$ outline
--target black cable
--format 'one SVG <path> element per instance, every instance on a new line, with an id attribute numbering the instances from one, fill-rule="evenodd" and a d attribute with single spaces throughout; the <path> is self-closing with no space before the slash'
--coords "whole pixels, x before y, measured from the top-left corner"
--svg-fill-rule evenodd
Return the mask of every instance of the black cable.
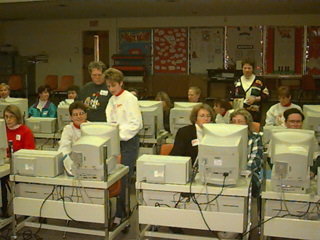
<path id="1" fill-rule="evenodd" d="M 219 236 L 217 236 L 216 232 L 211 229 L 206 220 L 203 214 L 203 212 L 200 205 L 195 197 L 192 193 L 192 183 L 195 178 L 197 171 L 197 170 L 198 169 L 194 168 L 190 181 L 189 191 L 191 198 L 195 204 L 196 204 L 198 208 L 202 218 L 208 230 L 212 233 L 213 233 L 214 237 L 218 238 L 220 240 Z M 225 180 L 228 175 L 224 175 L 224 179 L 223 184 L 224 185 Z M 220 195 L 222 192 L 221 190 Z M 222 189 L 223 191 L 223 186 Z"/>
<path id="2" fill-rule="evenodd" d="M 41 219 L 42 210 L 45 203 L 49 198 L 51 196 L 52 196 L 56 188 L 54 185 L 53 188 L 50 194 L 45 198 L 40 207 L 39 214 L 39 219 Z M 37 230 L 34 235 L 36 235 L 40 232 L 42 225 L 42 221 L 40 221 L 40 224 L 38 229 Z"/>
<path id="3" fill-rule="evenodd" d="M 66 187 L 62 186 L 62 196 L 61 196 L 63 204 L 63 208 L 65 213 L 69 219 L 76 222 L 81 222 L 77 220 L 76 220 L 69 215 L 66 208 L 65 203 L 65 199 L 64 192 L 65 188 Z"/>

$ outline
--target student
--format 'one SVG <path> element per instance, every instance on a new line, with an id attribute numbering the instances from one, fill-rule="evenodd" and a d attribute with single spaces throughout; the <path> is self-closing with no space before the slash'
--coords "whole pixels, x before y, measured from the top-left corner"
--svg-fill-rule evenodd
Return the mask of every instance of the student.
<path id="1" fill-rule="evenodd" d="M 173 104 L 170 98 L 167 93 L 163 92 L 158 92 L 155 99 L 157 101 L 162 101 L 163 111 L 163 119 L 164 129 L 169 132 L 170 132 L 170 111 L 173 107 Z"/>
<path id="2" fill-rule="evenodd" d="M 70 118 L 72 122 L 68 125 L 65 126 L 62 132 L 60 141 L 59 142 L 59 147 L 58 151 L 63 153 L 64 157 L 65 155 L 64 161 L 64 165 L 66 170 L 70 175 L 71 173 L 72 175 L 71 170 L 72 161 L 68 155 L 71 153 L 72 145 L 80 138 L 81 134 L 80 125 L 88 120 L 87 119 L 86 107 L 83 103 L 79 101 L 75 101 L 69 106 L 69 110 Z"/>
<path id="3" fill-rule="evenodd" d="M 285 121 L 285 126 L 289 129 L 302 129 L 302 125 L 305 117 L 304 116 L 302 112 L 299 109 L 293 108 L 286 110 L 283 115 L 284 115 Z M 317 168 L 320 167 L 320 162 L 319 147 L 317 142 L 315 139 L 315 147 L 314 151 L 316 156 L 313 166 L 311 166 L 310 171 L 310 178 L 313 178 L 316 174 L 317 176 Z"/>
<path id="4" fill-rule="evenodd" d="M 72 85 L 67 88 L 67 93 L 68 99 L 77 99 L 79 94 L 80 89 L 79 86 L 75 85 Z"/>
<path id="5" fill-rule="evenodd" d="M 284 111 L 291 108 L 295 108 L 300 110 L 301 111 L 302 111 L 300 107 L 301 106 L 291 103 L 291 95 L 290 90 L 288 86 L 280 86 L 278 89 L 278 95 L 279 103 L 276 104 L 270 107 L 266 114 L 266 126 L 284 126 L 284 119 L 283 115 Z"/>
<path id="6" fill-rule="evenodd" d="M 5 101 L 9 99 L 10 99 L 10 86 L 4 83 L 1 83 L 0 86 L 0 101 Z"/>
<path id="7" fill-rule="evenodd" d="M 29 108 L 28 115 L 29 113 L 29 117 L 33 116 L 34 117 L 45 117 L 56 118 L 57 116 L 57 109 L 55 105 L 49 101 L 50 92 L 50 88 L 49 85 L 43 85 L 38 88 L 38 90 L 39 100 Z"/>
<path id="8" fill-rule="evenodd" d="M 111 94 L 108 90 L 105 80 L 102 73 L 106 70 L 106 66 L 103 62 L 99 61 L 90 62 L 88 69 L 90 74 L 92 82 L 89 82 L 84 85 L 80 92 L 79 100 L 83 101 L 87 107 L 88 120 L 96 122 L 105 122 L 106 120 L 105 110 L 109 100 L 111 96 Z"/>
<path id="9" fill-rule="evenodd" d="M 254 122 L 260 122 L 261 117 L 260 106 L 263 101 L 269 98 L 269 92 L 262 79 L 254 74 L 255 62 L 251 59 L 244 59 L 242 62 L 242 66 L 243 76 L 237 80 L 235 82 L 233 91 L 231 95 L 231 99 L 241 98 L 244 99 L 244 107 L 252 116 Z"/>
<path id="10" fill-rule="evenodd" d="M 64 105 L 68 105 L 72 104 L 75 100 L 76 98 L 77 100 L 80 89 L 79 86 L 75 85 L 74 85 L 67 87 L 67 99 L 64 100 L 59 103 L 58 108 L 62 107 Z"/>
<path id="11" fill-rule="evenodd" d="M 21 149 L 35 149 L 35 145 L 34 138 L 32 131 L 26 126 L 22 123 L 23 119 L 20 109 L 17 106 L 13 105 L 9 105 L 5 108 L 4 112 L 3 117 L 5 120 L 6 124 L 7 138 L 9 142 L 12 141 L 13 152 L 15 152 Z"/>
<path id="12" fill-rule="evenodd" d="M 106 117 L 108 123 L 114 123 L 119 125 L 121 163 L 124 165 L 129 166 L 129 172 L 127 176 L 129 180 L 133 175 L 134 167 L 138 156 L 139 146 L 139 141 L 138 132 L 143 127 L 141 112 L 139 107 L 138 100 L 134 95 L 124 89 L 123 82 L 123 73 L 116 69 L 110 68 L 104 72 L 104 75 L 108 89 L 112 95 L 106 109 Z M 123 207 L 119 200 L 117 202 L 117 208 L 114 223 L 112 227 L 113 228 L 120 224 L 122 219 L 126 216 Z M 123 179 L 120 197 L 125 204 L 126 181 Z"/>
<path id="13" fill-rule="evenodd" d="M 261 135 L 253 131 L 252 125 L 253 121 L 251 114 L 247 110 L 243 109 L 239 109 L 230 114 L 230 124 L 247 125 L 248 127 L 248 152 L 247 167 L 252 173 L 252 195 L 257 198 L 260 194 L 260 184 L 259 175 L 261 170 L 262 164 L 263 147 Z"/>
<path id="14" fill-rule="evenodd" d="M 213 110 L 209 105 L 205 104 L 201 104 L 194 107 L 190 115 L 190 120 L 192 124 L 184 127 L 180 128 L 177 133 L 174 141 L 174 145 L 170 155 L 177 156 L 189 156 L 192 160 L 193 165 L 198 155 L 198 147 L 199 143 L 202 139 L 203 135 L 202 130 L 204 123 L 208 123 L 212 122 L 214 116 Z"/>
<path id="15" fill-rule="evenodd" d="M 229 100 L 225 99 L 218 99 L 214 101 L 214 106 L 213 108 L 216 115 L 215 122 L 216 123 L 220 124 L 224 123 L 228 124 L 230 121 L 230 114 L 235 110 L 233 110 Z"/>
<path id="16" fill-rule="evenodd" d="M 193 86 L 189 88 L 188 93 L 188 98 L 189 102 L 199 102 L 200 97 L 201 93 L 201 92 L 200 88 L 196 86 Z"/>

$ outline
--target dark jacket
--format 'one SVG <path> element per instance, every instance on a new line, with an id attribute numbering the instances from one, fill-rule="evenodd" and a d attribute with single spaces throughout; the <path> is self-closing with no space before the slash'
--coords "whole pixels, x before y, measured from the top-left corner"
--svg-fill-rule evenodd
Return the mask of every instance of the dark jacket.
<path id="1" fill-rule="evenodd" d="M 192 146 L 192 141 L 196 139 L 197 139 L 196 126 L 194 125 L 189 125 L 179 129 L 176 135 L 173 148 L 171 152 L 170 151 L 170 155 L 175 156 L 190 156 L 192 159 L 192 163 L 194 163 L 197 157 L 198 153 L 198 145 L 194 146 Z"/>

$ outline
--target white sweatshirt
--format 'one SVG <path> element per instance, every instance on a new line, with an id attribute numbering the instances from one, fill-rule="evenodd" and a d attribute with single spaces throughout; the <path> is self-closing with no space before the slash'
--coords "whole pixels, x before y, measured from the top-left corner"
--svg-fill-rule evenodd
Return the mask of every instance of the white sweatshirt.
<path id="1" fill-rule="evenodd" d="M 215 123 L 222 124 L 229 124 L 230 122 L 230 115 L 234 110 L 235 109 L 230 109 L 230 111 L 229 109 L 223 117 L 220 113 L 216 115 Z"/>
<path id="2" fill-rule="evenodd" d="M 65 155 L 71 153 L 72 146 L 81 136 L 81 130 L 75 127 L 72 121 L 70 124 L 65 126 L 62 133 L 61 138 L 59 142 L 59 147 L 58 151 L 63 153 L 63 155 Z"/>
<path id="3" fill-rule="evenodd" d="M 139 106 L 137 98 L 132 94 L 125 90 L 118 96 L 113 95 L 109 100 L 106 110 L 107 123 L 114 123 L 119 124 L 120 136 L 120 140 L 127 141 L 134 137 L 139 131 L 143 127 L 142 120 L 141 112 Z"/>
<path id="4" fill-rule="evenodd" d="M 269 126 L 274 126 L 272 125 L 279 126 L 284 126 L 285 119 L 284 118 L 283 114 L 287 109 L 296 108 L 301 111 L 302 111 L 301 107 L 295 104 L 291 103 L 291 105 L 286 107 L 283 106 L 279 103 L 276 104 L 270 107 L 266 114 L 266 121 L 265 119 L 266 124 L 264 125 Z"/>

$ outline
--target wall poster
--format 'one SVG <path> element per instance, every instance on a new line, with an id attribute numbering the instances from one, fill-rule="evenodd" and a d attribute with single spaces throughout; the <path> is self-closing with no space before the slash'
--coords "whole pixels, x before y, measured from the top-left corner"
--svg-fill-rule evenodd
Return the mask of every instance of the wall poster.
<path id="1" fill-rule="evenodd" d="M 263 73 L 262 65 L 263 67 L 262 60 L 262 26 L 244 26 L 234 27 L 232 26 L 227 28 L 226 41 L 227 56 L 226 58 L 227 64 L 229 68 L 234 68 L 245 58 L 250 58 L 256 60 L 256 65 L 255 74 L 259 75 Z"/>
<path id="2" fill-rule="evenodd" d="M 320 74 L 320 26 L 311 26 L 307 28 L 307 47 L 308 51 L 307 58 L 307 73 L 312 74 Z"/>
<path id="3" fill-rule="evenodd" d="M 216 69 L 224 67 L 224 27 L 214 27 L 210 28 L 208 27 L 206 28 L 191 28 L 190 31 L 190 73 L 203 74 L 207 73 L 206 69 Z"/>
<path id="4" fill-rule="evenodd" d="M 188 55 L 188 35 L 187 28 L 158 28 L 154 29 L 153 40 L 153 50 L 154 54 L 153 61 L 153 73 L 180 73 L 185 74 L 187 73 Z"/>

